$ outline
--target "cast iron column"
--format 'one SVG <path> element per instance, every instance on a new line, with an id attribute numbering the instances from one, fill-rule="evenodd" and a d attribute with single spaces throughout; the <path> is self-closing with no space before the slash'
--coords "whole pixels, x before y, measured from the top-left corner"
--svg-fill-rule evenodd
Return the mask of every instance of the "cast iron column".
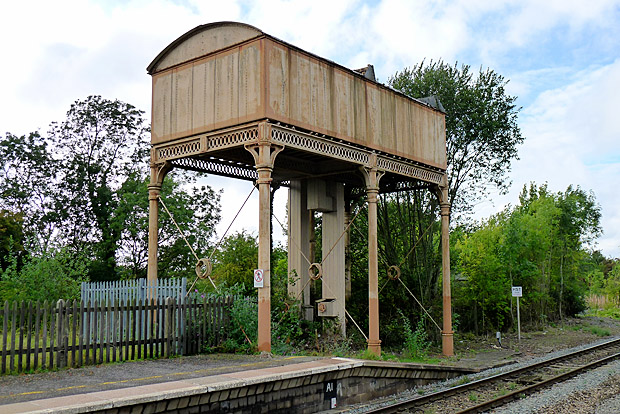
<path id="1" fill-rule="evenodd" d="M 442 347 L 443 355 L 448 356 L 454 355 L 453 338 L 451 308 L 451 288 L 450 265 L 449 223 L 450 211 L 450 206 L 447 183 L 446 183 L 439 189 L 440 195 L 440 201 L 442 253 L 442 275 L 443 297 L 443 318 L 442 341 Z"/>
<path id="2" fill-rule="evenodd" d="M 362 168 L 366 183 L 368 202 L 368 260 L 369 272 L 368 276 L 369 302 L 369 325 L 368 350 L 376 355 L 381 355 L 381 342 L 379 338 L 379 314 L 378 281 L 378 253 L 377 218 L 377 202 L 379 190 L 379 181 L 384 173 L 377 170 L 376 163 L 376 155 L 371 153 L 368 166 Z"/>
<path id="3" fill-rule="evenodd" d="M 172 166 L 168 163 L 160 164 L 155 164 L 152 160 L 151 165 L 151 172 L 150 183 L 148 187 L 149 197 L 149 222 L 148 245 L 147 280 L 148 284 L 156 283 L 158 276 L 157 254 L 158 248 L 158 225 L 159 205 L 158 201 L 162 186 L 163 181 L 167 173 L 171 170 Z M 155 159 L 153 150 L 151 153 L 151 160 Z"/>
<path id="4" fill-rule="evenodd" d="M 257 184 L 259 192 L 259 226 L 258 249 L 258 268 L 263 270 L 263 287 L 258 289 L 258 351 L 271 352 L 270 287 L 271 234 L 271 176 L 273 169 L 275 157 L 284 148 L 271 145 L 271 130 L 270 125 L 264 122 L 258 125 L 258 139 L 256 143 L 246 145 L 245 148 L 253 155 L 258 176 Z"/>

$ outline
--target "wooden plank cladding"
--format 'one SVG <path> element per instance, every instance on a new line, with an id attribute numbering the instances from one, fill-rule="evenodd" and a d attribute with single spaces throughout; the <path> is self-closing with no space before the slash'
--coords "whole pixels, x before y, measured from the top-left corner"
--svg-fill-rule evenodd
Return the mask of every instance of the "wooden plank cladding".
<path id="1" fill-rule="evenodd" d="M 179 140 L 193 135 L 265 119 L 281 122 L 388 154 L 398 156 L 441 169 L 446 169 L 445 136 L 445 119 L 443 113 L 390 88 L 368 79 L 355 72 L 272 37 L 251 26 L 228 22 L 199 26 L 176 40 L 158 56 L 148 68 L 153 77 L 152 145 Z"/>

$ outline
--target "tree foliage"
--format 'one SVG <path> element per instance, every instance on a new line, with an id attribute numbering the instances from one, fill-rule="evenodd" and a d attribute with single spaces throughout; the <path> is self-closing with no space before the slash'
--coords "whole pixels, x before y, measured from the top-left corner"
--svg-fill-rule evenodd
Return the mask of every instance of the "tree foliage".
<path id="1" fill-rule="evenodd" d="M 519 205 L 507 208 L 483 223 L 474 231 L 462 235 L 455 243 L 458 273 L 461 277 L 455 283 L 455 306 L 468 328 L 480 331 L 504 329 L 512 325 L 514 317 L 510 286 L 522 286 L 524 295 L 521 301 L 523 319 L 535 325 L 560 318 L 566 315 L 572 316 L 585 309 L 584 298 L 587 286 L 587 277 L 592 255 L 590 242 L 600 233 L 600 209 L 592 193 L 570 186 L 563 192 L 553 193 L 548 190 L 546 185 L 538 186 L 532 184 L 521 192 Z"/>
<path id="2" fill-rule="evenodd" d="M 109 280 L 146 276 L 148 217 L 148 125 L 141 111 L 129 104 L 96 96 L 74 102 L 67 113 L 65 120 L 51 124 L 47 136 L 34 133 L 19 137 L 7 132 L 0 140 L 0 212 L 0 235 L 2 243 L 2 261 L 7 258 L 5 233 L 11 233 L 14 251 L 22 243 L 30 267 L 36 258 L 50 260 L 60 251 L 88 265 L 84 275 L 92 280 Z M 196 174 L 174 172 L 164 182 L 162 196 L 187 239 L 199 254 L 207 250 L 215 233 L 214 229 L 220 217 L 220 195 L 207 186 L 196 187 Z M 193 276 L 195 260 L 170 218 L 160 213 L 160 277 Z"/>

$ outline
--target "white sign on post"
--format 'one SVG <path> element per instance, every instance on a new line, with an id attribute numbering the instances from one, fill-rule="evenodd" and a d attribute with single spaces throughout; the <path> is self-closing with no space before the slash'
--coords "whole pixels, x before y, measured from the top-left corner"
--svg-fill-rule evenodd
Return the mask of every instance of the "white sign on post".
<path id="1" fill-rule="evenodd" d="M 518 332 L 518 337 L 519 343 L 521 338 L 520 325 L 520 319 L 519 302 L 519 298 L 522 297 L 522 287 L 520 286 L 512 286 L 512 296 L 517 298 L 517 312 Z"/>
<path id="2" fill-rule="evenodd" d="M 260 288 L 264 287 L 264 270 L 262 269 L 255 269 L 254 272 L 254 287 L 256 288 Z"/>

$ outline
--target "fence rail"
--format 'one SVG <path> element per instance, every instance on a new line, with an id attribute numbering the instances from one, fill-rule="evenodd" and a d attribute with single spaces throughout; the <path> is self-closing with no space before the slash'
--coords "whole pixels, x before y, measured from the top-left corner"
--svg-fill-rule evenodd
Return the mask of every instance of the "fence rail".
<path id="1" fill-rule="evenodd" d="M 77 367 L 85 365 L 128 360 L 197 354 L 206 346 L 219 346 L 225 339 L 233 298 L 222 298 L 188 299 L 180 303 L 174 298 L 127 301 L 119 300 L 112 302 L 59 301 L 55 304 L 35 302 L 6 303 L 0 308 L 1 344 L 0 373 L 16 372 L 67 367 Z"/>
<path id="2" fill-rule="evenodd" d="M 94 301 L 105 302 L 139 300 L 146 300 L 154 298 L 164 299 L 168 297 L 176 298 L 180 302 L 184 301 L 187 291 L 187 278 L 173 279 L 160 279 L 150 282 L 143 278 L 142 279 L 119 281 L 95 282 L 82 282 L 81 287 L 81 298 L 85 303 Z"/>

